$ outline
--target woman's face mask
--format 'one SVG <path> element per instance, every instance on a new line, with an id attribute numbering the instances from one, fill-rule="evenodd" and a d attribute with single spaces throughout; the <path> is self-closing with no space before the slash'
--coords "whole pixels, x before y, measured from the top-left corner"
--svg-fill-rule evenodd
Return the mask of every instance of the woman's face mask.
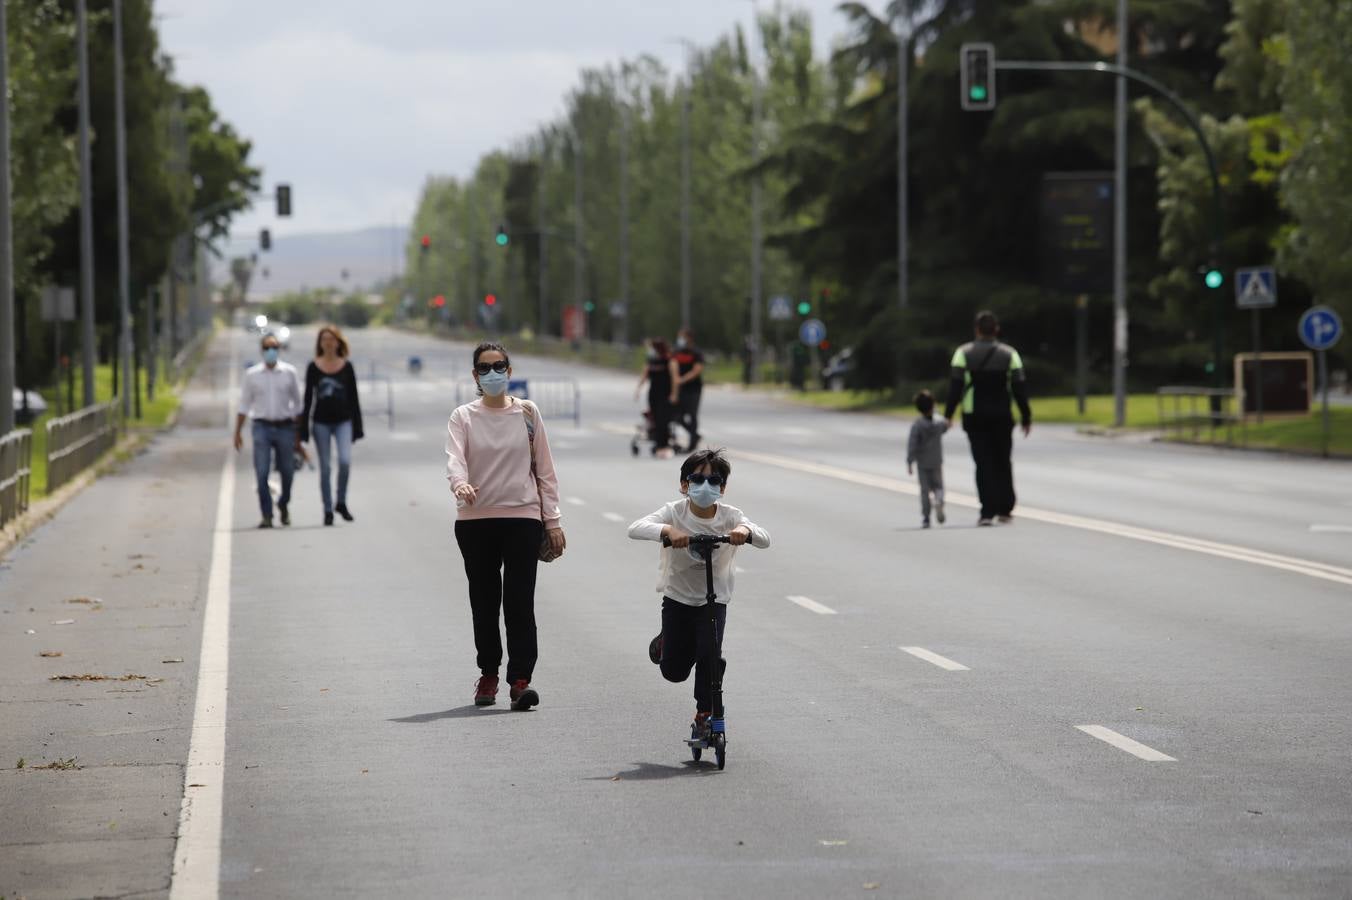
<path id="1" fill-rule="evenodd" d="M 478 376 L 479 385 L 484 394 L 488 396 L 500 396 L 504 394 L 508 387 L 509 375 L 505 372 L 500 373 L 493 371 Z"/>

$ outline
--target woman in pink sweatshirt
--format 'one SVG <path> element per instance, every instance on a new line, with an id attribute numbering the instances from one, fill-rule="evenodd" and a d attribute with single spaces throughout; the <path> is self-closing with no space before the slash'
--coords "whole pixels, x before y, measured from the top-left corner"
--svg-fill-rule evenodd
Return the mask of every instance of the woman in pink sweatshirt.
<path id="1" fill-rule="evenodd" d="M 446 447 L 448 479 L 457 504 L 456 540 L 461 550 L 468 582 L 478 666 L 482 674 L 475 686 L 474 704 L 483 706 L 495 704 L 503 649 L 499 627 L 499 609 L 506 626 L 508 660 L 506 673 L 513 709 L 527 710 L 539 703 L 538 692 L 529 686 L 537 656 L 534 598 L 537 565 L 543 548 L 555 557 L 563 552 L 566 538 L 561 527 L 557 479 L 544 425 L 534 405 L 506 394 L 512 369 L 503 345 L 485 341 L 474 350 L 473 371 L 481 398 L 456 408 L 449 418 Z"/>

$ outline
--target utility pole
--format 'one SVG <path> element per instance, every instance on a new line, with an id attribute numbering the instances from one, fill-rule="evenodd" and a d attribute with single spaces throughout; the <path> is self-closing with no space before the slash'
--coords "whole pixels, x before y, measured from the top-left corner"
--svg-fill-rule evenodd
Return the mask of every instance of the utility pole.
<path id="1" fill-rule="evenodd" d="M 7 36 L 7 12 L 5 0 L 0 0 L 0 438 L 12 430 L 16 425 L 13 398 L 16 381 L 15 354 L 16 349 L 15 308 L 13 269 L 12 204 Z M 27 410 L 27 395 L 23 394 L 21 407 Z M 61 324 L 58 315 L 57 328 Z"/>
<path id="2" fill-rule="evenodd" d="M 899 5 L 897 42 L 898 88 L 897 112 L 898 147 L 897 156 L 898 200 L 898 306 L 904 310 L 908 305 L 909 284 L 908 187 L 908 107 L 911 28 L 909 8 L 904 13 Z"/>
<path id="3" fill-rule="evenodd" d="M 116 139 L 118 238 L 120 349 L 119 355 L 122 372 L 122 410 L 124 420 L 130 419 L 132 411 L 132 395 L 139 392 L 133 377 L 134 352 L 130 306 L 129 219 L 128 186 L 127 182 L 125 84 L 123 44 L 123 0 L 113 0 L 114 30 L 115 95 Z"/>
<path id="4" fill-rule="evenodd" d="M 626 105 L 622 109 L 620 151 L 620 228 L 619 251 L 620 261 L 619 284 L 621 314 L 617 336 L 620 344 L 628 346 L 629 323 L 630 264 L 629 255 L 629 201 L 628 164 L 630 129 L 630 108 Z"/>
<path id="5" fill-rule="evenodd" d="M 7 13 L 5 0 L 0 0 L 0 438 L 15 428 L 13 397 L 15 385 L 15 348 L 12 227 L 10 165 L 10 144 L 8 103 L 9 91 L 7 67 Z M 60 327 L 60 318 L 58 313 L 56 326 Z"/>
<path id="6" fill-rule="evenodd" d="M 750 314 L 752 334 L 751 369 L 751 381 L 756 384 L 759 380 L 759 366 L 761 350 L 762 268 L 762 188 L 760 175 L 758 170 L 752 179 L 752 210 L 751 307 Z M 758 169 L 761 158 L 762 86 L 758 64 L 753 70 L 753 163 Z M 759 8 L 752 0 L 755 13 L 755 29 L 758 35 L 760 30 Z M 762 40 L 760 44 L 762 57 L 765 53 Z"/>
<path id="7" fill-rule="evenodd" d="M 693 81 L 693 74 L 687 64 L 687 77 L 682 106 L 681 127 L 681 248 L 680 319 L 682 328 L 690 328 L 691 320 L 691 150 L 690 142 Z"/>
<path id="8" fill-rule="evenodd" d="M 1127 79 L 1119 75 L 1116 80 L 1114 223 L 1114 248 L 1113 303 L 1114 308 L 1113 355 L 1114 426 L 1123 427 L 1126 421 L 1126 369 L 1128 342 L 1128 321 L 1126 287 L 1127 209 Z M 1117 66 L 1126 69 L 1129 38 L 1128 0 L 1117 0 L 1117 31 L 1118 39 Z"/>
<path id="9" fill-rule="evenodd" d="M 537 180 L 537 235 L 538 257 L 538 300 L 537 333 L 541 337 L 548 333 L 547 268 L 547 239 L 545 222 L 546 208 L 546 194 L 545 175 L 548 159 L 548 146 L 542 141 Z"/>
<path id="10" fill-rule="evenodd" d="M 574 151 L 574 226 L 574 275 L 573 302 L 579 312 L 584 305 L 583 241 L 584 220 L 583 213 L 583 187 L 582 178 L 583 174 L 582 141 L 580 135 L 575 129 L 573 133 Z"/>
<path id="11" fill-rule="evenodd" d="M 95 401 L 95 335 L 92 183 L 89 130 L 90 113 L 86 0 L 76 0 L 78 77 L 78 138 L 81 198 L 80 217 L 80 257 L 83 406 L 91 406 Z"/>

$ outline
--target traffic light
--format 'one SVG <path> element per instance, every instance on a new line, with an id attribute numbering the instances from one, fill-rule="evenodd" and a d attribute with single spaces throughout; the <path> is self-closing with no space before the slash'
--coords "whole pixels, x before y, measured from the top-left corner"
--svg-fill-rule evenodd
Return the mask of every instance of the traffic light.
<path id="1" fill-rule="evenodd" d="M 806 316 L 810 314 L 812 310 L 812 305 L 810 301 L 806 300 L 802 300 L 796 305 L 797 313 L 802 316 Z"/>
<path id="2" fill-rule="evenodd" d="M 278 184 L 275 192 L 276 208 L 276 212 L 279 217 L 290 217 L 292 212 L 291 201 L 291 188 L 289 184 Z"/>
<path id="3" fill-rule="evenodd" d="M 1205 270 L 1204 281 L 1205 285 L 1210 289 L 1219 289 L 1224 283 L 1224 274 L 1214 263 Z"/>
<path id="4" fill-rule="evenodd" d="M 265 228 L 260 230 L 259 240 L 260 248 L 264 251 L 269 251 L 271 248 L 271 241 L 270 230 Z"/>
<path id="5" fill-rule="evenodd" d="M 497 301 L 496 295 L 491 293 L 485 295 L 484 300 L 484 305 L 491 307 L 495 305 Z"/>
<path id="6" fill-rule="evenodd" d="M 510 241 L 510 238 L 505 228 L 505 226 L 500 224 L 498 227 L 495 239 L 496 244 L 500 247 L 507 247 Z"/>
<path id="7" fill-rule="evenodd" d="M 596 306 L 594 302 L 590 301 L 586 301 L 583 305 L 584 311 L 589 314 L 595 310 Z"/>
<path id="8" fill-rule="evenodd" d="M 961 93 L 960 97 L 962 109 L 969 111 L 992 111 L 996 106 L 995 59 L 995 47 L 988 43 L 966 43 L 960 47 L 960 79 Z"/>
<path id="9" fill-rule="evenodd" d="M 444 295 L 436 295 L 431 302 L 432 305 L 437 308 L 443 308 L 447 304 Z"/>
<path id="10" fill-rule="evenodd" d="M 420 250 L 421 254 L 425 255 L 430 251 L 431 241 L 430 236 L 426 234 L 422 236 L 420 244 Z"/>

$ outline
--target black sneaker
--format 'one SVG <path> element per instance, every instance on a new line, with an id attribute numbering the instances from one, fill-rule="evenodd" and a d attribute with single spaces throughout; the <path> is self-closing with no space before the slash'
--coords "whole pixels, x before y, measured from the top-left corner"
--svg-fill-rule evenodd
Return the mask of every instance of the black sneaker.
<path id="1" fill-rule="evenodd" d="M 350 522 L 354 521 L 354 518 L 351 514 L 346 505 L 340 503 L 335 506 L 335 512 L 342 517 L 345 521 Z"/>
<path id="2" fill-rule="evenodd" d="M 1002 524 L 1008 524 L 1012 523 L 1013 519 L 1012 515 L 1008 514 L 998 515 L 996 520 Z"/>
<path id="3" fill-rule="evenodd" d="M 291 524 L 288 507 L 287 505 L 278 503 L 278 508 L 280 516 L 280 521 L 283 526 L 288 526 Z"/>
<path id="4" fill-rule="evenodd" d="M 273 528 L 273 522 L 271 517 L 264 517 L 257 527 L 260 529 L 269 529 Z"/>
<path id="5" fill-rule="evenodd" d="M 648 649 L 648 654 L 651 662 L 656 665 L 660 665 L 661 661 L 663 641 L 661 632 L 650 641 Z"/>
<path id="6" fill-rule="evenodd" d="M 930 518 L 926 517 L 922 519 L 922 529 L 928 529 L 931 527 Z"/>
<path id="7" fill-rule="evenodd" d="M 323 519 L 323 524 L 326 526 L 332 526 L 334 523 L 334 516 L 332 512 L 325 512 Z"/>
<path id="8" fill-rule="evenodd" d="M 990 527 L 993 523 L 993 519 L 989 517 L 981 517 L 976 524 L 980 527 Z"/>

